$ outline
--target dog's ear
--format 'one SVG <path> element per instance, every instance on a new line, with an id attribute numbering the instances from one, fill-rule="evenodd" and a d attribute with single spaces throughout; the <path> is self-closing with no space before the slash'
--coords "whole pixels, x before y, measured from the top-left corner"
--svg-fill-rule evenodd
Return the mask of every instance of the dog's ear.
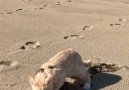
<path id="1" fill-rule="evenodd" d="M 36 84 L 35 80 L 33 76 L 29 76 L 28 79 L 31 84 L 35 85 Z"/>
<path id="2" fill-rule="evenodd" d="M 53 77 L 52 75 L 49 75 L 45 80 L 44 84 L 45 86 L 51 83 L 52 83 Z"/>

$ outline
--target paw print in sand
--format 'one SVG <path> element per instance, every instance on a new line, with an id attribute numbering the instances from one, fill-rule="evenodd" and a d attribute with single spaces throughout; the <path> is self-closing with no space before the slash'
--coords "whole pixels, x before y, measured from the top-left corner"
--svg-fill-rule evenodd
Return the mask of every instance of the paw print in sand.
<path id="1" fill-rule="evenodd" d="M 40 43 L 39 42 L 31 41 L 30 42 L 26 42 L 25 45 L 21 46 L 19 49 L 13 50 L 13 51 L 8 53 L 4 55 L 3 56 L 3 57 L 9 55 L 13 54 L 22 50 L 30 50 L 35 49 L 40 47 Z"/>
<path id="2" fill-rule="evenodd" d="M 18 66 L 18 62 L 16 61 L 0 61 L 0 71 L 3 71 L 8 70 L 14 68 L 16 68 Z"/>

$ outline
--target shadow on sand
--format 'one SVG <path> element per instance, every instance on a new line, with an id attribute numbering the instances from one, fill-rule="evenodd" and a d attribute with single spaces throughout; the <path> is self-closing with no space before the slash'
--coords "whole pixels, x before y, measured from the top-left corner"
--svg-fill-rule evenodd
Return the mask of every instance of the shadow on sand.
<path id="1" fill-rule="evenodd" d="M 89 90 L 99 90 L 103 88 L 114 84 L 118 82 L 123 78 L 121 77 L 120 76 L 107 73 L 97 73 L 99 74 L 95 74 L 94 77 L 95 77 L 92 81 L 91 85 L 91 89 Z M 75 81 L 77 82 L 71 83 L 66 82 L 62 87 L 60 90 L 86 90 L 81 87 L 84 85 L 84 81 L 80 80 L 82 79 L 76 78 Z"/>

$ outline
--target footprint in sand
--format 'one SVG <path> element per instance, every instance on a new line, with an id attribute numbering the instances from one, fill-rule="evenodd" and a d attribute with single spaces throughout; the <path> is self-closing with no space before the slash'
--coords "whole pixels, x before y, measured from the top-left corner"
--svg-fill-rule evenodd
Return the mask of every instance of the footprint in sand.
<path id="1" fill-rule="evenodd" d="M 33 8 L 36 9 L 45 9 L 42 7 L 38 8 Z"/>
<path id="2" fill-rule="evenodd" d="M 39 8 L 35 8 L 33 9 L 37 9 Z"/>
<path id="3" fill-rule="evenodd" d="M 35 49 L 39 47 L 40 47 L 40 43 L 39 42 L 31 41 L 30 42 L 26 42 L 25 45 L 22 46 L 18 49 L 4 55 L 4 56 L 13 54 L 14 53 L 18 52 L 22 50 L 28 50 Z"/>
<path id="4" fill-rule="evenodd" d="M 67 2 L 72 2 L 72 0 L 68 0 Z"/>
<path id="5" fill-rule="evenodd" d="M 58 1 L 56 4 L 57 5 L 62 5 L 61 2 Z"/>
<path id="6" fill-rule="evenodd" d="M 41 7 L 39 8 L 33 8 L 36 9 L 45 9 Z"/>
<path id="7" fill-rule="evenodd" d="M 63 4 L 59 1 L 54 4 L 49 6 L 51 7 L 58 6 L 56 5 L 61 5 Z"/>
<path id="8" fill-rule="evenodd" d="M 40 47 L 40 43 L 39 42 L 31 41 L 30 42 L 26 42 L 24 46 L 21 47 L 21 49 L 27 49 L 25 50 L 30 49 L 34 49 Z"/>
<path id="9" fill-rule="evenodd" d="M 3 15 L 8 14 L 13 14 L 15 12 L 6 12 L 4 13 L 0 13 L 1 14 L 5 14 Z"/>
<path id="10" fill-rule="evenodd" d="M 114 24 L 110 24 L 110 26 L 116 26 L 125 25 L 123 24 L 118 23 Z"/>
<path id="11" fill-rule="evenodd" d="M 37 8 L 37 7 L 33 9 L 38 9 L 36 10 L 40 9 L 44 9 L 48 7 L 49 7 L 49 5 L 45 5 L 42 7 Z"/>
<path id="12" fill-rule="evenodd" d="M 125 65 L 125 67 L 128 71 L 129 70 L 129 66 Z"/>
<path id="13" fill-rule="evenodd" d="M 0 71 L 3 71 L 11 69 L 15 67 L 17 68 L 18 64 L 18 62 L 16 61 L 0 61 Z"/>
<path id="14" fill-rule="evenodd" d="M 21 8 L 19 9 L 15 10 L 17 11 L 22 11 L 24 9 Z"/>
<path id="15" fill-rule="evenodd" d="M 42 9 L 44 9 L 50 5 L 44 5 Z M 41 9 L 40 7 L 39 9 Z"/>
<path id="16" fill-rule="evenodd" d="M 41 6 L 39 9 L 43 9 Z"/>
<path id="17" fill-rule="evenodd" d="M 42 7 L 38 8 L 36 7 L 37 8 L 33 8 L 37 10 L 38 9 L 43 9 L 56 6 L 58 5 L 62 5 L 61 2 L 57 1 L 59 2 L 54 3 L 56 4 L 50 5 L 45 5 Z"/>
<path id="18" fill-rule="evenodd" d="M 123 18 L 119 18 L 119 21 L 124 22 L 125 22 L 129 21 L 128 19 Z"/>
<path id="19" fill-rule="evenodd" d="M 94 27 L 92 26 L 84 26 L 82 30 L 89 30 L 89 31 L 94 29 Z"/>
<path id="20" fill-rule="evenodd" d="M 47 7 L 49 5 L 44 5 L 44 7 Z"/>
<path id="21" fill-rule="evenodd" d="M 80 38 L 84 38 L 82 37 L 84 36 L 80 35 L 72 34 L 74 35 L 64 36 L 64 39 L 71 39 Z"/>
<path id="22" fill-rule="evenodd" d="M 19 11 L 28 11 L 25 9 L 20 8 L 20 9 L 15 10 L 18 12 Z"/>
<path id="23" fill-rule="evenodd" d="M 4 14 L 13 14 L 13 12 L 7 12 Z"/>
<path id="24" fill-rule="evenodd" d="M 5 15 L 9 14 L 13 14 L 15 12 L 10 12 L 12 11 L 8 12 L 0 13 L 1 14 Z M 26 11 L 28 10 L 24 10 L 21 8 L 16 10 L 17 12 L 20 11 Z"/>
<path id="25" fill-rule="evenodd" d="M 31 0 L 21 0 L 24 1 L 33 1 Z"/>

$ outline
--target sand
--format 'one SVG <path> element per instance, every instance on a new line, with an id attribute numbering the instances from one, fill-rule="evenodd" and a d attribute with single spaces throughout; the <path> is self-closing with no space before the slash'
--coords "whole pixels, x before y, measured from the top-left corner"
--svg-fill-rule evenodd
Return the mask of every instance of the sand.
<path id="1" fill-rule="evenodd" d="M 31 90 L 30 85 L 27 78 L 30 75 L 35 75 L 36 71 L 40 68 L 41 65 L 58 52 L 65 49 L 70 48 L 74 50 L 79 52 L 84 60 L 90 59 L 94 62 L 99 62 L 119 64 L 128 66 L 129 62 L 129 4 L 129 0 L 0 0 L 0 90 Z M 123 68 L 118 71 L 107 73 L 100 73 L 95 75 L 95 79 L 92 82 L 93 90 L 129 90 L 129 71 L 127 68 Z M 30 42 L 33 41 L 39 42 L 41 46 L 37 48 L 21 49 L 20 48 L 25 45 L 26 42 Z M 76 90 L 81 90 L 80 88 Z"/>

